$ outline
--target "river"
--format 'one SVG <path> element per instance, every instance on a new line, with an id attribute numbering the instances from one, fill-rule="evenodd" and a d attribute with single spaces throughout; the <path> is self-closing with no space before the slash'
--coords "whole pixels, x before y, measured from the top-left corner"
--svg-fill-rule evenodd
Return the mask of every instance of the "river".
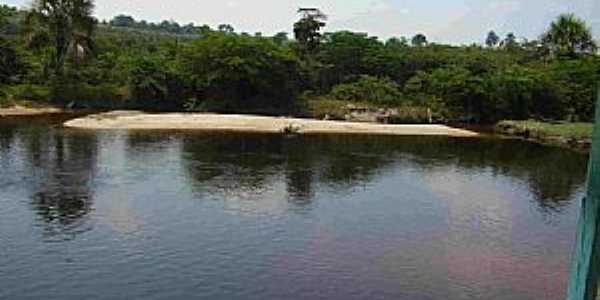
<path id="1" fill-rule="evenodd" d="M 308 136 L 252 135 L 171 131 L 88 131 L 65 129 L 59 125 L 69 116 L 58 116 L 50 118 L 0 119 L 0 299 L 338 299 L 457 300 L 461 299 L 552 300 L 564 299 L 579 204 L 584 192 L 587 155 L 516 140 L 490 138 L 476 139 L 434 137 Z"/>

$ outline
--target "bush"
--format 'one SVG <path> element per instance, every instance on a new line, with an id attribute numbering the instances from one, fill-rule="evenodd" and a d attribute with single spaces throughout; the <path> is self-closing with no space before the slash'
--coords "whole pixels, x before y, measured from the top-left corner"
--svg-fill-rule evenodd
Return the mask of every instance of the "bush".
<path id="1" fill-rule="evenodd" d="M 307 116 L 314 118 L 321 119 L 340 120 L 344 120 L 346 115 L 350 113 L 346 101 L 336 100 L 320 97 L 318 98 L 311 98 L 304 101 L 305 108 Z M 361 105 L 361 103 L 356 105 Z M 365 106 L 368 104 L 364 104 Z"/>
<path id="2" fill-rule="evenodd" d="M 360 77 L 357 81 L 350 83 L 340 84 L 334 87 L 328 97 L 336 100 L 355 101 L 362 101 L 376 104 L 389 105 L 400 105 L 403 99 L 403 96 L 399 86 L 394 82 L 387 78 L 379 78 L 365 75 Z"/>
<path id="3" fill-rule="evenodd" d="M 425 107 L 401 107 L 397 108 L 397 112 L 389 117 L 389 124 L 426 124 L 431 122 L 430 117 L 436 117 L 431 115 L 431 110 Z M 434 118 L 437 120 L 440 118 Z"/>
<path id="4" fill-rule="evenodd" d="M 195 83 L 194 94 L 198 100 L 210 99 L 211 103 L 219 104 L 220 110 L 230 112 L 262 110 L 289 110 L 294 109 L 298 91 L 299 72 L 297 58 L 291 50 L 284 46 L 278 45 L 268 39 L 214 33 L 191 44 L 184 53 L 184 67 L 189 77 Z"/>
<path id="5" fill-rule="evenodd" d="M 16 100 L 26 100 L 40 102 L 49 102 L 51 98 L 51 89 L 47 86 L 43 85 L 29 84 L 21 84 L 8 87 L 6 93 L 8 98 L 12 98 Z"/>
<path id="6" fill-rule="evenodd" d="M 75 107 L 80 108 L 127 108 L 132 106 L 128 89 L 114 84 L 103 84 L 96 86 L 88 85 L 90 84 L 68 84 L 56 85 L 52 90 L 52 97 L 53 101 Z"/>
<path id="7" fill-rule="evenodd" d="M 220 101 L 216 101 L 213 99 L 209 99 L 201 100 L 194 98 L 192 98 L 185 102 L 184 106 L 185 110 L 192 112 L 215 112 L 223 109 L 223 105 Z"/>
<path id="8" fill-rule="evenodd" d="M 5 107 L 9 105 L 9 102 L 8 95 L 6 92 L 6 88 L 0 88 L 0 107 Z"/>

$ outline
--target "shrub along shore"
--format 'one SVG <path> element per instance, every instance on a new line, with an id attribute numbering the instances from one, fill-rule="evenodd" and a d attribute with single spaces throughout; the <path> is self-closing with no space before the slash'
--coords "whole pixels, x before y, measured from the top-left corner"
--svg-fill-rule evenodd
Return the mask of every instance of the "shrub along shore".
<path id="1" fill-rule="evenodd" d="M 514 136 L 546 144 L 557 145 L 582 150 L 589 150 L 591 146 L 594 123 L 555 122 L 550 123 L 531 120 L 526 121 L 501 121 L 495 127 L 496 132 L 507 135 Z"/>

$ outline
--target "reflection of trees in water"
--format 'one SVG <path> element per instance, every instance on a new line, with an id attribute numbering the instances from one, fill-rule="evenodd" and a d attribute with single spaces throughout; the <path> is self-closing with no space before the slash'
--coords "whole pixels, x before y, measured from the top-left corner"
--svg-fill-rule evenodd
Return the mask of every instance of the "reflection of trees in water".
<path id="1" fill-rule="evenodd" d="M 287 153 L 285 165 L 285 172 L 288 197 L 291 202 L 298 206 L 304 206 L 310 204 L 314 196 L 313 184 L 315 173 L 315 169 L 319 167 L 314 156 L 311 151 L 307 151 L 306 144 L 299 139 L 286 139 L 283 151 Z"/>
<path id="2" fill-rule="evenodd" d="M 194 180 L 194 186 L 207 192 L 215 192 L 206 189 L 216 187 L 222 191 L 232 190 L 257 191 L 264 190 L 271 182 L 268 178 L 274 175 L 285 176 L 287 195 L 288 200 L 299 206 L 309 204 L 314 196 L 313 186 L 318 177 L 320 183 L 349 187 L 369 181 L 375 170 L 382 166 L 383 159 L 377 155 L 367 155 L 348 152 L 344 147 L 336 147 L 334 140 L 310 137 L 290 138 L 274 135 L 205 135 L 191 136 L 184 136 L 183 146 L 186 168 Z"/>
<path id="3" fill-rule="evenodd" d="M 16 134 L 17 129 L 17 125 L 12 122 L 7 121 L 3 119 L 0 123 L 0 158 L 4 159 L 8 159 L 10 157 L 6 154 L 9 152 L 13 145 Z"/>
<path id="4" fill-rule="evenodd" d="M 153 152 L 158 148 L 162 148 L 170 145 L 175 138 L 177 137 L 171 132 L 166 131 L 162 132 L 154 132 L 151 134 L 141 131 L 130 131 L 126 136 L 126 149 L 130 154 L 135 155 L 149 151 Z"/>
<path id="5" fill-rule="evenodd" d="M 585 181 L 586 156 L 566 150 L 510 140 L 497 140 L 455 139 L 431 137 L 369 137 L 347 136 L 319 136 L 290 138 L 262 135 L 186 135 L 183 141 L 186 168 L 194 179 L 194 185 L 200 188 L 219 185 L 224 189 L 259 189 L 270 182 L 265 177 L 283 172 L 286 178 L 288 198 L 298 205 L 310 203 L 314 195 L 314 186 L 316 182 L 340 189 L 346 189 L 369 182 L 387 168 L 402 167 L 399 159 L 405 159 L 411 168 L 419 168 L 426 173 L 428 169 L 451 166 L 474 172 L 489 172 L 525 182 L 534 196 L 540 209 L 551 212 L 559 210 L 566 205 L 574 193 Z"/>
<path id="6" fill-rule="evenodd" d="M 538 204 L 539 208 L 547 212 L 559 211 L 568 204 L 576 189 L 585 183 L 587 159 L 586 155 L 581 154 L 566 150 L 513 140 L 488 140 L 478 141 L 474 140 L 462 142 L 458 141 L 452 143 L 452 153 L 457 156 L 457 166 L 466 169 L 480 169 L 489 168 L 493 173 L 502 175 L 525 182 Z"/>
<path id="7" fill-rule="evenodd" d="M 88 230 L 89 223 L 87 217 L 92 208 L 92 202 L 91 181 L 95 172 L 97 152 L 97 145 L 96 136 L 89 134 L 77 134 L 46 128 L 43 130 L 33 130 L 27 132 L 25 146 L 31 163 L 29 172 L 34 175 L 32 179 L 32 204 L 36 212 L 45 225 L 45 233 L 52 237 L 69 238 L 81 232 Z"/>
<path id="8" fill-rule="evenodd" d="M 265 183 L 266 177 L 276 172 L 276 168 L 282 164 L 283 160 L 281 147 L 283 142 L 280 138 L 265 136 L 212 135 L 186 135 L 183 139 L 183 150 L 187 168 L 195 180 L 200 183 L 213 180 L 220 181 L 224 184 L 237 185 L 251 189 L 257 188 Z"/>

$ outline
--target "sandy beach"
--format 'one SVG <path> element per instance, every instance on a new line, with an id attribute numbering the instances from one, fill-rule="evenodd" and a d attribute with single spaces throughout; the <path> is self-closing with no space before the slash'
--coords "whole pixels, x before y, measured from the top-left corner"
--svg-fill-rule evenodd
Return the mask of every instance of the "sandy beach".
<path id="1" fill-rule="evenodd" d="M 115 111 L 106 113 L 92 115 L 67 121 L 64 126 L 69 128 L 92 129 L 121 129 L 144 130 L 178 129 L 214 131 L 249 132 L 276 133 L 312 134 L 369 134 L 392 135 L 431 135 L 465 137 L 474 137 L 479 135 L 475 132 L 439 125 L 390 125 L 336 121 L 330 121 L 277 117 L 270 117 L 247 115 L 230 115 L 195 113 L 172 113 L 152 114 L 133 111 Z"/>

